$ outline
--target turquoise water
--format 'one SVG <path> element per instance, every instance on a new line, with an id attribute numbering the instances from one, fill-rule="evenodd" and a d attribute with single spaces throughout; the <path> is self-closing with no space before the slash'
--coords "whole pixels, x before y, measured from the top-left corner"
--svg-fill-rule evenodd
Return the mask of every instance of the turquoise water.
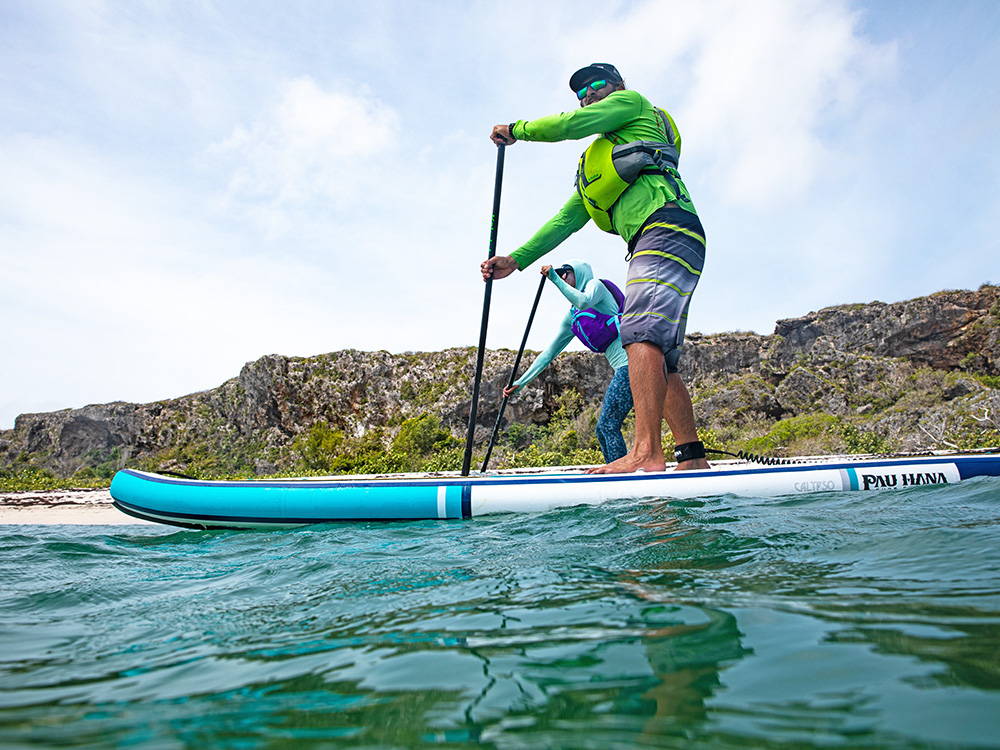
<path id="1" fill-rule="evenodd" d="M 975 480 L 961 485 L 876 493 L 842 493 L 769 500 L 723 497 L 686 502 L 623 503 L 470 521 L 335 525 L 277 532 L 193 532 L 161 527 L 0 526 L 0 746 L 201 748 L 486 746 L 499 748 L 768 747 L 958 748 L 1000 746 L 1000 481 Z"/>

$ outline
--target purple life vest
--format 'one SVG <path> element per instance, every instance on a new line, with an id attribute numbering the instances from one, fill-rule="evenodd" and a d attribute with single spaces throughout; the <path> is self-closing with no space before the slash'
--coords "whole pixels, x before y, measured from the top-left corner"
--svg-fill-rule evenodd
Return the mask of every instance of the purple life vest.
<path id="1" fill-rule="evenodd" d="M 620 317 L 624 309 L 625 296 L 619 288 L 612 282 L 603 278 L 600 280 L 613 295 L 618 305 L 618 313 L 602 313 L 593 307 L 581 310 L 576 308 L 572 309 L 573 320 L 571 328 L 574 335 L 591 351 L 602 353 L 619 337 L 620 333 L 619 327 Z"/>

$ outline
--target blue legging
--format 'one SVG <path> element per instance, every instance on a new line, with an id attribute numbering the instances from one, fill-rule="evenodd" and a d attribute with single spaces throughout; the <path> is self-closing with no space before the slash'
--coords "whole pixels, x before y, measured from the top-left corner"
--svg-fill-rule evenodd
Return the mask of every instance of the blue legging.
<path id="1" fill-rule="evenodd" d="M 628 365 L 616 369 L 605 393 L 601 411 L 596 426 L 596 434 L 605 462 L 611 462 L 625 455 L 627 451 L 621 430 L 624 420 L 633 407 L 633 399 L 629 382 Z"/>

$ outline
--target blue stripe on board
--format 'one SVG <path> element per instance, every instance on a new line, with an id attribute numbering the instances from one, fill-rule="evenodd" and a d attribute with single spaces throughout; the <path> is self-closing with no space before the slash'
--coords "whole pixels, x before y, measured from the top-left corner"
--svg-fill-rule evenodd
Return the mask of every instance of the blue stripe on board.
<path id="1" fill-rule="evenodd" d="M 471 510 L 471 485 L 466 484 L 461 487 L 461 518 L 466 519 L 471 518 L 472 515 Z"/>
<path id="2" fill-rule="evenodd" d="M 846 468 L 846 470 L 849 477 L 851 490 L 858 490 L 860 485 L 858 479 L 856 471 L 853 467 Z"/>
<path id="3" fill-rule="evenodd" d="M 954 461 L 959 469 L 960 478 L 963 480 L 979 476 L 1000 476 L 1000 455 L 987 455 L 961 461 Z"/>

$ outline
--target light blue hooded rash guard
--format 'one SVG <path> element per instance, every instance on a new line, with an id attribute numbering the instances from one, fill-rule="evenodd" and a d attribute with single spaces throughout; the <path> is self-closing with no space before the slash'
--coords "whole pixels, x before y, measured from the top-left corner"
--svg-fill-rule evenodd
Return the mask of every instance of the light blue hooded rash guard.
<path id="1" fill-rule="evenodd" d="M 580 309 L 595 308 L 600 312 L 612 314 L 618 312 L 618 305 L 613 295 L 601 281 L 595 278 L 589 263 L 576 259 L 565 262 L 574 269 L 576 284 L 572 288 L 555 273 L 555 267 L 549 270 L 547 276 L 570 303 L 571 307 L 562 321 L 557 334 L 548 347 L 537 356 L 528 369 L 513 385 L 519 388 L 527 384 L 538 376 L 548 365 L 575 337 L 572 331 L 573 315 L 573 308 Z M 618 337 L 603 354 L 614 371 L 627 365 L 627 356 Z"/>

